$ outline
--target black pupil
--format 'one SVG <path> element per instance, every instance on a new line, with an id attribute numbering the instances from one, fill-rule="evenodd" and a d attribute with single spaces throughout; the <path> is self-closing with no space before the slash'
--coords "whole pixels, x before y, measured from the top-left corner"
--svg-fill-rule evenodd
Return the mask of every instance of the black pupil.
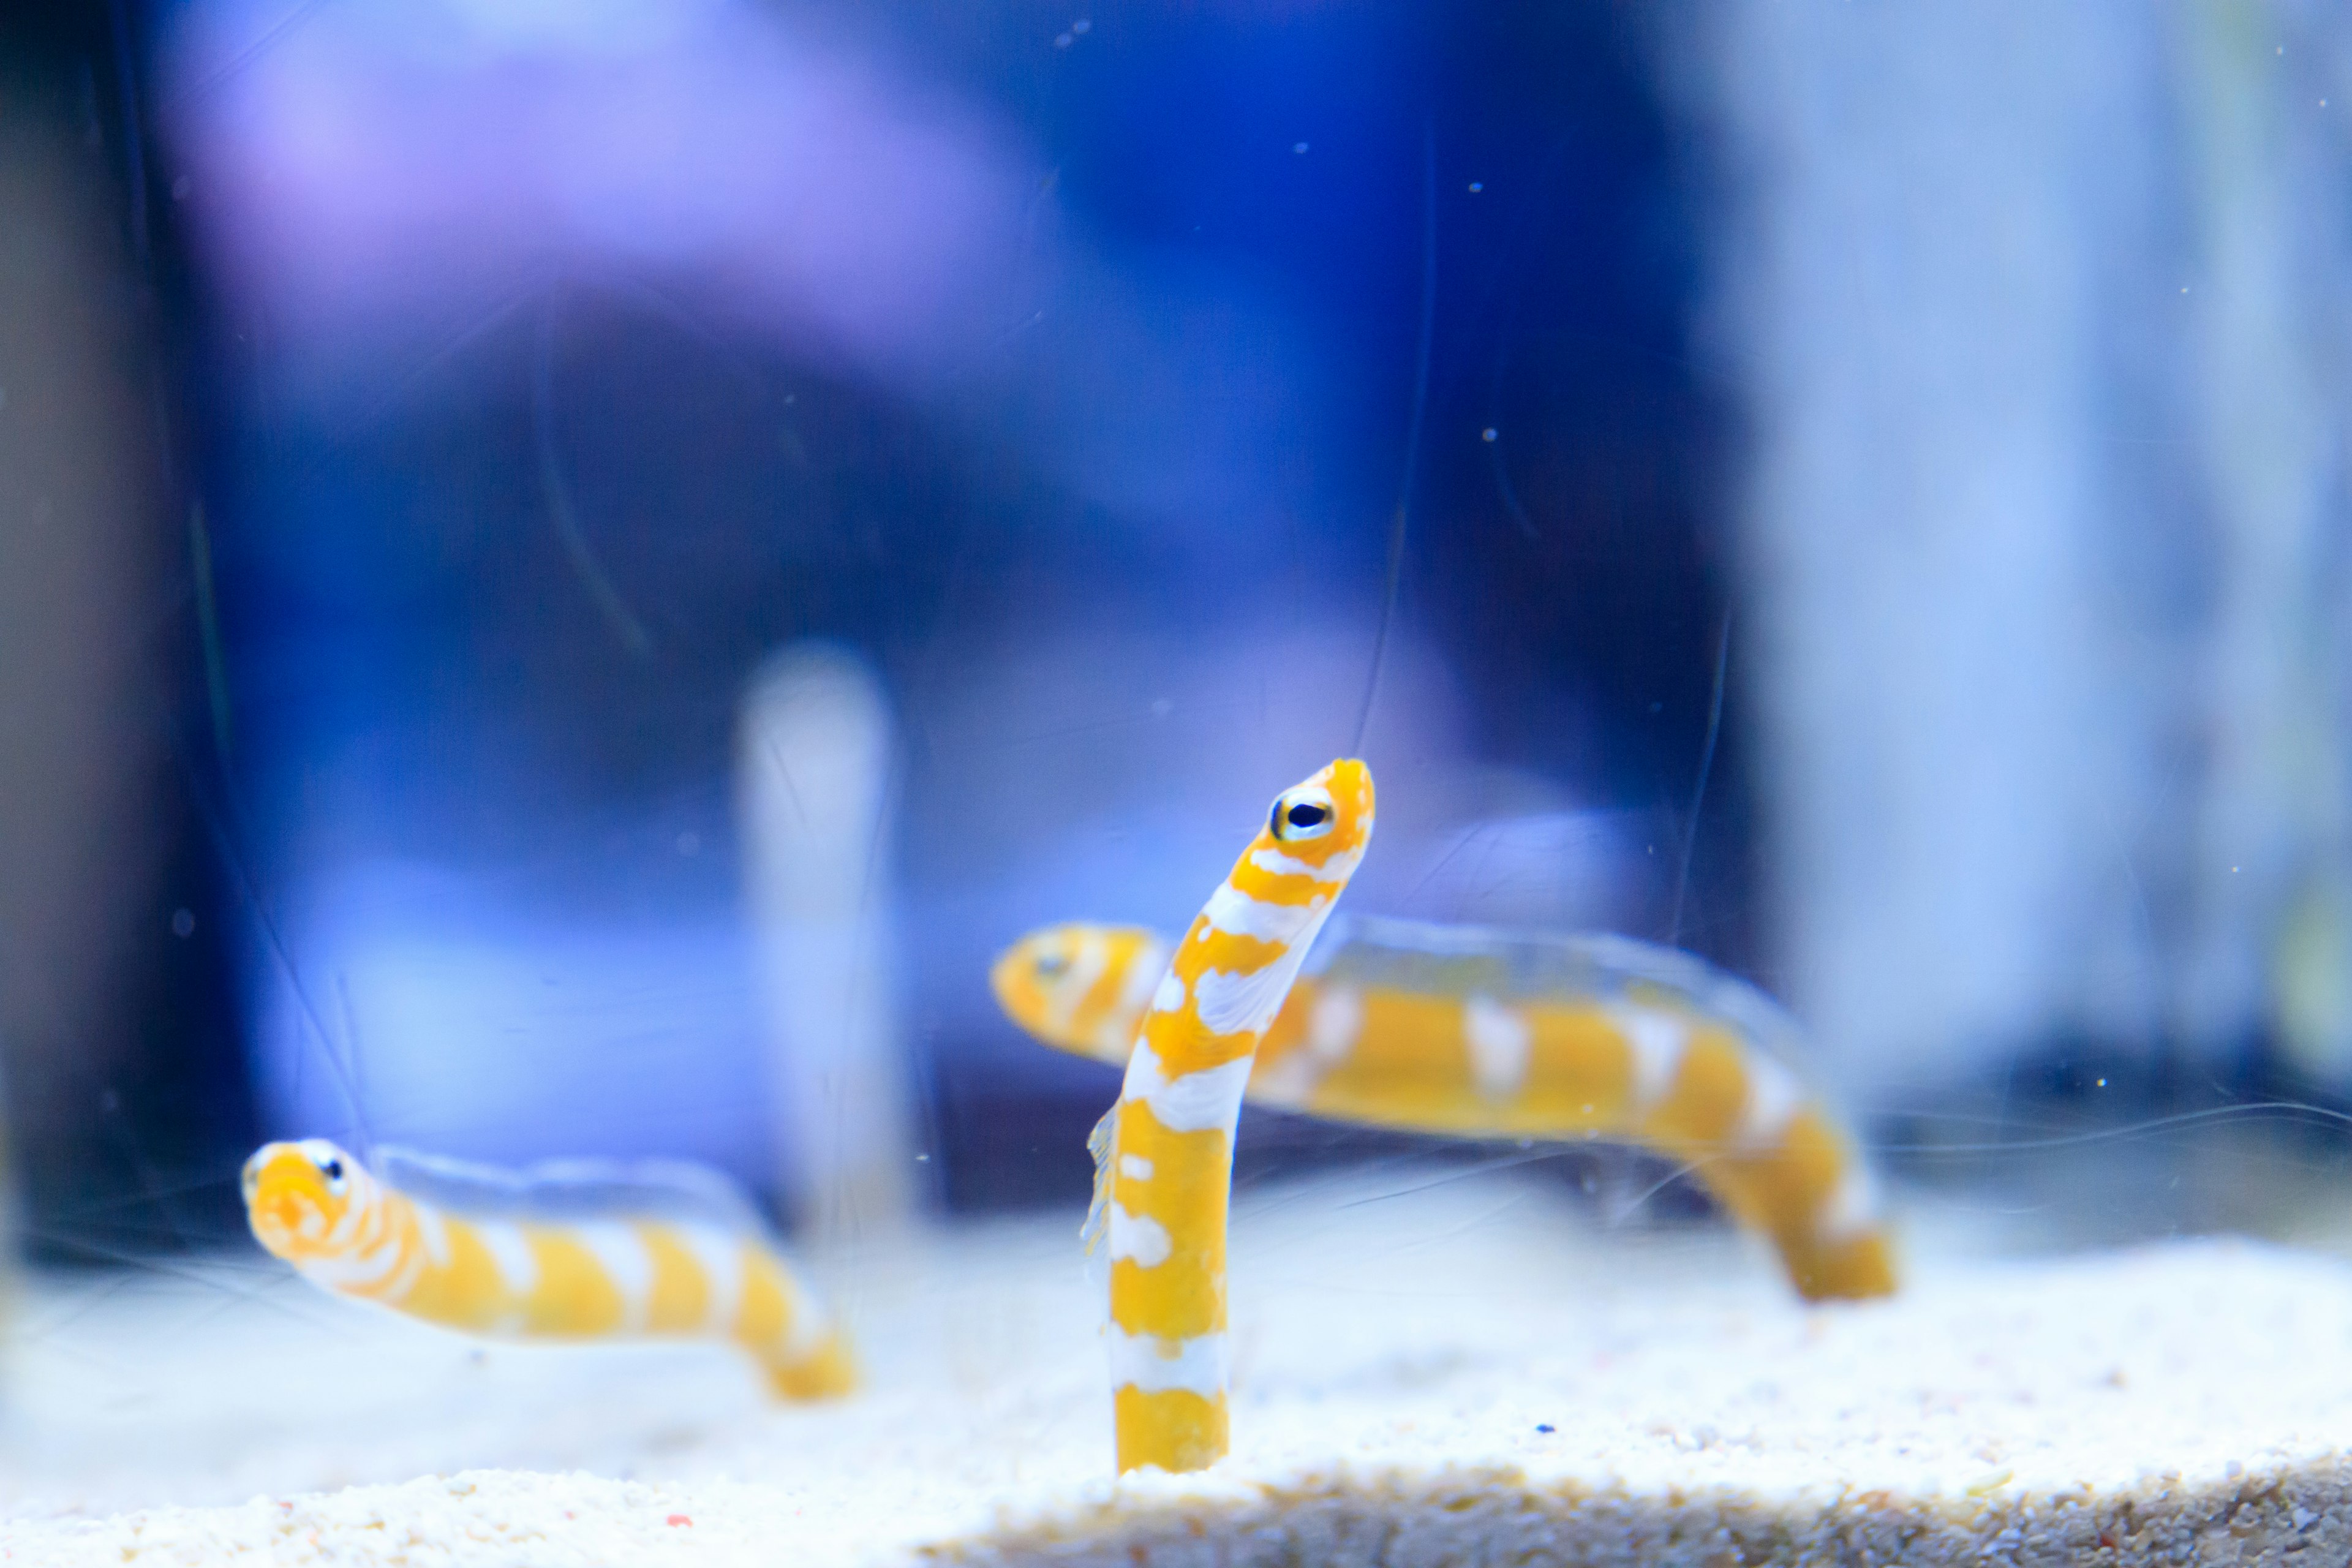
<path id="1" fill-rule="evenodd" d="M 340 1159 L 329 1159 L 321 1168 L 325 1175 L 331 1180 L 340 1180 L 343 1174 L 343 1168 Z"/>
<path id="2" fill-rule="evenodd" d="M 1318 805 L 1299 804 L 1292 805 L 1286 814 L 1287 820 L 1290 826 L 1300 828 L 1312 827 L 1323 822 L 1328 815 L 1327 809 Z"/>

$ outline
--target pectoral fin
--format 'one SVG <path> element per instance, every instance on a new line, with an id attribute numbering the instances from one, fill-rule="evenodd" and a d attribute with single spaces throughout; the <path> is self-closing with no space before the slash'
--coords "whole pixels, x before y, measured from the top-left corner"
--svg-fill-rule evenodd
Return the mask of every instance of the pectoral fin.
<path id="1" fill-rule="evenodd" d="M 1081 1232 L 1087 1253 L 1091 1255 L 1105 1235 L 1111 1188 L 1111 1160 L 1118 1108 L 1117 1101 L 1096 1124 L 1087 1138 L 1087 1147 L 1094 1163 L 1094 1183 L 1089 1212 Z"/>

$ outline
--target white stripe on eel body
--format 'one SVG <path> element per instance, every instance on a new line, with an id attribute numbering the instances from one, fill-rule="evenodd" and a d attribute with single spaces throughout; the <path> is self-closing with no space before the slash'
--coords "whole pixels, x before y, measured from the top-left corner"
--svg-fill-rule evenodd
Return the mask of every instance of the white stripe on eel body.
<path id="1" fill-rule="evenodd" d="M 1122 1062 L 1129 1048 L 1134 1044 L 1141 1015 L 1168 970 L 1169 955 L 1165 945 L 1156 941 L 1145 944 L 1138 951 L 1123 980 L 1118 1002 L 1098 1030 L 1094 1045 L 1106 1053 L 1118 1053 L 1111 1059 Z"/>
<path id="2" fill-rule="evenodd" d="M 1056 1034 L 1066 1031 L 1071 1018 L 1101 975 L 1108 962 L 1108 942 L 1100 933 L 1089 931 L 1080 936 L 1067 969 L 1047 995 L 1045 1021 L 1047 1027 Z"/>
<path id="3" fill-rule="evenodd" d="M 394 1305 L 404 1302 L 425 1270 L 430 1261 L 426 1249 L 420 1243 L 404 1247 L 404 1262 L 398 1274 L 384 1287 L 380 1299 Z"/>
<path id="4" fill-rule="evenodd" d="M 485 1218 L 466 1220 L 490 1256 L 503 1289 L 518 1303 L 530 1295 L 538 1284 L 539 1271 L 536 1258 L 520 1226 L 507 1221 Z"/>
<path id="5" fill-rule="evenodd" d="M 673 1228 L 672 1235 L 695 1260 L 704 1279 L 706 1294 L 705 1330 L 723 1336 L 732 1331 L 740 1310 L 742 1285 L 741 1242 L 736 1236 L 698 1226 L 683 1226 Z"/>
<path id="6" fill-rule="evenodd" d="M 301 1266 L 301 1271 L 307 1276 L 333 1289 L 350 1290 L 371 1287 L 392 1274 L 401 1260 L 400 1238 L 395 1235 L 362 1250 L 320 1256 Z"/>
<path id="7" fill-rule="evenodd" d="M 1486 997 L 1474 995 L 1466 1001 L 1464 1012 L 1464 1029 L 1474 1085 L 1482 1096 L 1492 1100 L 1504 1100 L 1517 1095 L 1525 1086 L 1531 1055 L 1531 1029 L 1523 1016 Z"/>
<path id="8" fill-rule="evenodd" d="M 648 1316 L 655 1268 L 652 1256 L 633 1225 L 618 1221 L 587 1221 L 570 1227 L 571 1237 L 599 1262 L 620 1298 L 622 1305 L 621 1331 L 641 1330 Z"/>
<path id="9" fill-rule="evenodd" d="M 1334 1066 L 1352 1051 L 1362 1028 L 1363 1003 L 1360 992 L 1353 986 L 1341 985 L 1326 988 L 1317 996 L 1310 1014 L 1307 1044 L 1314 1057 Z"/>
<path id="10" fill-rule="evenodd" d="M 1156 1172 L 1153 1162 L 1144 1157 L 1131 1154 L 1122 1154 L 1118 1160 L 1118 1169 L 1121 1174 L 1139 1181 L 1149 1181 Z"/>
<path id="11" fill-rule="evenodd" d="M 1149 1105 L 1156 1121 L 1171 1131 L 1196 1131 L 1216 1127 L 1233 1137 L 1253 1060 L 1246 1057 L 1215 1067 L 1168 1078 L 1147 1040 L 1139 1042 L 1129 1061 L 1120 1097 L 1122 1101 L 1142 1100 Z"/>
<path id="12" fill-rule="evenodd" d="M 787 1314 L 786 1324 L 781 1345 L 781 1355 L 787 1363 L 799 1363 L 818 1350 L 831 1332 L 829 1319 L 812 1296 L 801 1288 L 793 1273 L 779 1261 L 772 1259 Z"/>
<path id="13" fill-rule="evenodd" d="M 1648 1008 L 1620 1006 L 1610 1009 L 1609 1016 L 1627 1042 L 1633 1057 L 1632 1103 L 1637 1115 L 1654 1110 L 1671 1091 L 1688 1038 L 1688 1026 L 1679 1016 Z"/>
<path id="14" fill-rule="evenodd" d="M 1227 882 L 1220 885 L 1203 908 L 1196 940 L 1207 941 L 1212 930 L 1273 943 L 1291 943 L 1318 921 L 1330 900 L 1323 894 L 1315 894 L 1307 904 L 1287 904 L 1264 900 L 1243 892 Z"/>
<path id="15" fill-rule="evenodd" d="M 430 1204 L 412 1199 L 410 1205 L 425 1255 L 435 1268 L 446 1268 L 453 1260 L 446 1225 L 438 1209 Z"/>
<path id="16" fill-rule="evenodd" d="M 1760 1154 L 1777 1147 L 1805 1097 L 1803 1087 L 1794 1073 L 1778 1061 L 1759 1054 L 1751 1054 L 1747 1061 L 1748 1094 L 1734 1136 L 1736 1150 L 1744 1154 Z"/>
<path id="17" fill-rule="evenodd" d="M 364 1194 L 354 1182 L 354 1189 L 348 1199 L 344 1211 L 331 1226 L 322 1226 L 317 1239 L 323 1245 L 346 1249 L 364 1247 L 363 1228 L 370 1215 L 374 1212 L 377 1204 L 372 1195 Z"/>
<path id="18" fill-rule="evenodd" d="M 1221 1397 L 1225 1387 L 1226 1338 L 1223 1332 L 1212 1332 L 1179 1342 L 1172 1342 L 1151 1334 L 1131 1334 L 1114 1323 L 1107 1327 L 1113 1387 L 1130 1386 L 1147 1394 L 1182 1389 L 1213 1400 Z"/>
<path id="19" fill-rule="evenodd" d="M 1320 867 L 1288 856 L 1276 849 L 1262 848 L 1251 851 L 1248 858 L 1251 864 L 1262 870 L 1276 876 L 1302 876 L 1319 882 L 1344 883 L 1360 863 L 1363 851 L 1360 847 L 1335 857 Z M 1368 839 L 1370 824 L 1369 817 L 1363 826 Z"/>
<path id="20" fill-rule="evenodd" d="M 1322 990 L 1315 996 L 1308 1017 L 1303 1050 L 1292 1051 L 1272 1065 L 1259 1087 L 1262 1098 L 1269 1103 L 1304 1107 L 1322 1079 L 1352 1052 L 1363 1025 L 1363 1004 L 1360 992 L 1352 986 L 1339 985 Z"/>
<path id="21" fill-rule="evenodd" d="M 347 1251 L 370 1251 L 385 1238 L 388 1205 L 374 1193 L 361 1194 L 355 1185 L 352 1196 L 348 1200 L 345 1218 L 335 1230 L 348 1243 Z"/>
<path id="22" fill-rule="evenodd" d="M 1263 1033 L 1270 1025 L 1287 995 L 1316 935 L 1330 910 L 1328 905 L 1316 913 L 1297 939 L 1274 961 L 1253 972 L 1204 971 L 1195 983 L 1195 1007 L 1203 1027 L 1213 1034 Z"/>
<path id="23" fill-rule="evenodd" d="M 1108 1207 L 1108 1226 L 1109 1255 L 1112 1260 L 1128 1259 L 1145 1268 L 1152 1268 L 1166 1261 L 1172 1252 L 1172 1239 L 1164 1226 L 1151 1216 L 1133 1215 L 1114 1201 Z"/>
<path id="24" fill-rule="evenodd" d="M 1822 1200 L 1814 1220 L 1815 1236 L 1824 1242 L 1835 1243 L 1850 1240 L 1874 1230 L 1878 1224 L 1879 1207 L 1876 1188 L 1866 1167 L 1848 1149 L 1843 1171 L 1836 1187 Z"/>

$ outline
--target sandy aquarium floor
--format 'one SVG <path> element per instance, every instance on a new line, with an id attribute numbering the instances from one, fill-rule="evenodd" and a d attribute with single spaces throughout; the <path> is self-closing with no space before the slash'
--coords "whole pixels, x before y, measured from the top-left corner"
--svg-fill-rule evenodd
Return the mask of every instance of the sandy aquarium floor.
<path id="1" fill-rule="evenodd" d="M 1564 1564 L 2352 1562 L 2352 1265 L 2252 1242 L 2188 1242 L 2022 1261 L 1984 1262 L 1967 1245 L 1913 1243 L 1911 1288 L 1895 1302 L 1806 1309 L 1790 1300 L 1760 1250 L 1711 1232 L 1600 1235 L 1547 1190 L 1464 1178 L 1420 1187 L 1320 1182 L 1252 1193 L 1235 1224 L 1235 1456 L 1207 1477 L 1110 1483 L 1106 1374 L 1071 1215 L 935 1233 L 835 1270 L 835 1294 L 859 1328 L 872 1386 L 833 1407 L 772 1407 L 722 1350 L 484 1348 L 314 1293 L 261 1260 L 131 1276 L 37 1281 L 15 1308 L 0 1420 L 0 1560 L 12 1563 L 845 1563 L 903 1561 L 1091 1564 L 1558 1563 Z"/>

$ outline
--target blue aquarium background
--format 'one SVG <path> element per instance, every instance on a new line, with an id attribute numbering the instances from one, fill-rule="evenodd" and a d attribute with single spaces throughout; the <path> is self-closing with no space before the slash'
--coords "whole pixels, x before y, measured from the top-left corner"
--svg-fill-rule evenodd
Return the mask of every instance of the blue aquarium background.
<path id="1" fill-rule="evenodd" d="M 1361 752 L 1381 780 L 1381 831 L 1349 906 L 1423 919 L 1624 932 L 1693 949 L 1785 999 L 1813 1032 L 1813 1066 L 1925 1206 L 2035 1203 L 2084 1235 L 2251 1224 L 2283 1171 L 2334 1173 L 2352 1076 L 2352 537 L 2347 529 L 2352 28 L 2324 8 L 1313 4 L 533 4 L 527 0 L 124 0 L 24 9 L 0 54 L 0 1047 L 25 1241 L 46 1262 L 114 1266 L 240 1246 L 234 1172 L 260 1137 L 316 1134 L 489 1160 L 660 1154 L 715 1162 L 803 1227 L 1080 1202 L 1111 1071 L 1038 1047 L 996 1013 L 987 963 L 1025 929 L 1078 917 L 1181 926 L 1280 788 L 1336 754 Z M 1310 1163 L 1472 1155 L 1252 1113 L 1243 1180 Z"/>

